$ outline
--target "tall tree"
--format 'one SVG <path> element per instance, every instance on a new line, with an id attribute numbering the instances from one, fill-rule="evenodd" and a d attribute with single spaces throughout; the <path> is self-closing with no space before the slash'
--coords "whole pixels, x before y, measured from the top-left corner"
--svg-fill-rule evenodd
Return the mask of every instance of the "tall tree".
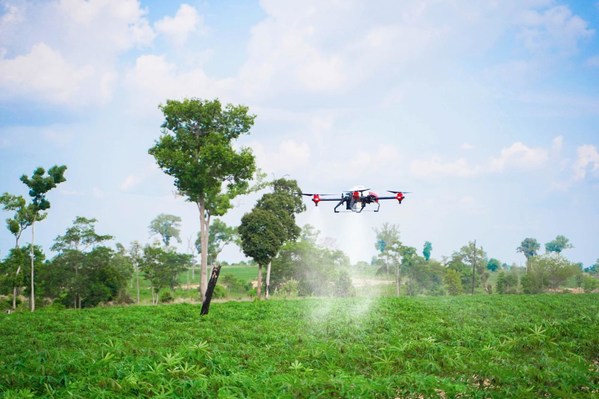
<path id="1" fill-rule="evenodd" d="M 256 169 L 254 156 L 249 148 L 243 147 L 238 150 L 232 144 L 241 134 L 247 134 L 253 125 L 255 116 L 248 113 L 248 107 L 240 105 L 236 106 L 229 104 L 223 108 L 217 99 L 211 101 L 192 98 L 181 101 L 167 100 L 166 104 L 159 106 L 165 117 L 162 127 L 162 135 L 149 150 L 163 171 L 174 178 L 174 182 L 178 192 L 191 202 L 197 205 L 200 217 L 201 255 L 200 293 L 203 302 L 207 286 L 208 234 L 211 216 L 222 216 L 232 207 L 231 200 L 235 197 L 248 191 L 250 182 Z"/>
<path id="2" fill-rule="evenodd" d="M 516 250 L 519 252 L 523 253 L 526 258 L 527 273 L 530 269 L 529 265 L 532 257 L 536 256 L 540 248 L 540 245 L 536 239 L 528 237 L 524 239 L 521 244 Z"/>
<path id="3" fill-rule="evenodd" d="M 138 305 L 140 302 L 140 282 L 139 278 L 140 268 L 142 260 L 142 248 L 141 244 L 137 241 L 133 241 L 130 246 L 128 251 L 128 255 L 134 270 L 136 283 L 136 301 Z"/>
<path id="4" fill-rule="evenodd" d="M 282 225 L 284 232 L 284 236 L 282 237 L 283 243 L 289 241 L 297 239 L 301 231 L 295 221 L 295 214 L 305 211 L 306 207 L 302 199 L 302 192 L 295 180 L 280 178 L 270 183 L 274 192 L 264 194 L 257 203 L 258 208 L 266 210 L 275 214 Z M 266 288 L 265 295 L 268 300 L 270 293 L 271 262 L 267 263 L 266 284 Z"/>
<path id="5" fill-rule="evenodd" d="M 32 177 L 24 175 L 19 179 L 29 188 L 29 195 L 33 199 L 30 207 L 31 215 L 31 226 L 32 236 L 30 248 L 31 265 L 30 300 L 30 309 L 33 313 L 35 309 L 35 266 L 34 261 L 35 257 L 34 250 L 34 245 L 35 235 L 34 228 L 35 222 L 43 220 L 47 215 L 46 210 L 50 208 L 50 203 L 45 196 L 50 190 L 54 188 L 59 184 L 65 181 L 64 173 L 66 170 L 66 166 L 55 166 L 49 169 L 47 175 L 44 168 L 39 167 L 34 170 Z"/>
<path id="6" fill-rule="evenodd" d="M 7 227 L 10 232 L 15 236 L 15 249 L 19 249 L 19 241 L 22 234 L 27 227 L 31 226 L 33 219 L 33 210 L 31 205 L 28 206 L 25 199 L 21 196 L 4 193 L 0 198 L 0 204 L 5 211 L 14 211 L 13 217 L 6 219 Z M 18 264 L 15 273 L 14 280 L 13 291 L 12 306 L 13 310 L 16 309 L 16 300 L 19 293 L 19 286 L 17 284 L 19 280 L 19 275 L 22 270 L 23 264 Z"/>
<path id="7" fill-rule="evenodd" d="M 481 246 L 476 245 L 476 241 L 472 241 L 460 249 L 461 250 L 453 255 L 460 258 L 465 265 L 468 265 L 470 270 L 472 270 L 471 279 L 471 293 L 474 293 L 474 288 L 481 283 L 484 290 L 488 289 L 486 283 L 489 275 L 486 269 L 488 261 L 486 253 Z"/>
<path id="8" fill-rule="evenodd" d="M 375 228 L 376 237 L 377 241 L 375 246 L 379 249 L 378 262 L 380 265 L 378 272 L 390 273 L 391 271 L 395 271 L 396 287 L 396 295 L 399 296 L 400 292 L 402 273 L 402 257 L 403 245 L 400 240 L 399 227 L 385 222 L 380 229 Z"/>
<path id="9" fill-rule="evenodd" d="M 545 249 L 547 253 L 553 252 L 559 254 L 565 249 L 573 248 L 573 245 L 569 241 L 569 239 L 562 235 L 558 235 L 555 239 L 545 244 Z"/>
<path id="10" fill-rule="evenodd" d="M 175 238 L 178 243 L 181 243 L 180 232 L 180 228 L 181 218 L 177 216 L 168 214 L 160 214 L 150 222 L 149 231 L 151 236 L 156 235 L 160 235 L 165 246 L 169 246 L 171 238 Z"/>

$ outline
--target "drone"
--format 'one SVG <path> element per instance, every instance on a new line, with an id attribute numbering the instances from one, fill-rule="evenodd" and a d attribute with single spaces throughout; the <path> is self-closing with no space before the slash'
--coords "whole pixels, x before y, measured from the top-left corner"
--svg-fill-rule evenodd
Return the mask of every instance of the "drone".
<path id="1" fill-rule="evenodd" d="M 338 201 L 338 204 L 334 208 L 334 213 L 339 213 L 338 208 L 344 204 L 345 204 L 345 210 L 357 213 L 361 213 L 368 204 L 376 204 L 376 209 L 372 210 L 377 213 L 380 208 L 380 200 L 385 200 L 396 199 L 400 205 L 405 197 L 405 194 L 410 192 L 387 190 L 388 192 L 394 194 L 393 196 L 379 196 L 378 194 L 363 186 L 356 186 L 350 190 L 344 191 L 340 195 L 333 198 L 328 197 L 336 195 L 333 194 L 301 193 L 303 195 L 312 197 L 312 203 L 313 201 L 316 207 L 322 201 Z"/>

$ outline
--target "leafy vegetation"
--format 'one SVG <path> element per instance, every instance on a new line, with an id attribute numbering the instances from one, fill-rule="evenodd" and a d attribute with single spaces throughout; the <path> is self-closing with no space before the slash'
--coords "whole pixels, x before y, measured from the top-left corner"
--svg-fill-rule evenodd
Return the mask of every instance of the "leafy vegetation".
<path id="1" fill-rule="evenodd" d="M 99 308 L 57 312 L 46 308 L 38 312 L 0 315 L 0 398 L 122 397 L 267 398 L 347 397 L 358 398 L 478 397 L 483 398 L 516 397 L 526 398 L 549 397 L 589 398 L 599 395 L 599 297 L 595 294 L 565 295 L 508 296 L 411 297 L 371 299 L 359 298 L 214 303 L 208 317 L 199 319 L 199 307 L 187 304 L 156 307 Z"/>

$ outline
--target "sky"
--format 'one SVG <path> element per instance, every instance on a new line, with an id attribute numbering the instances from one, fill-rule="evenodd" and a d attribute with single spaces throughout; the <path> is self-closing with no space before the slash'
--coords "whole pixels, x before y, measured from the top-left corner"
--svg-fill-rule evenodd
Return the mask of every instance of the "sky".
<path id="1" fill-rule="evenodd" d="M 29 196 L 19 178 L 40 166 L 67 165 L 66 181 L 47 194 L 51 205 L 47 219 L 35 226 L 36 241 L 48 251 L 54 239 L 65 232 L 77 216 L 97 219 L 96 230 L 127 246 L 133 241 L 152 242 L 147 226 L 161 212 L 182 217 L 180 251 L 186 251 L 199 230 L 198 208 L 177 195 L 172 178 L 164 174 L 147 151 L 161 135 L 162 114 L 158 107 L 169 99 L 197 98 L 246 105 L 257 118 L 251 132 L 234 145 L 252 148 L 258 166 L 272 178 L 294 178 L 305 192 L 338 193 L 362 184 L 382 195 L 388 190 L 410 191 L 403 203 L 384 201 L 379 212 L 333 214 L 334 203 L 321 203 L 316 209 L 306 197 L 307 211 L 297 216 L 298 225 L 315 225 L 325 245 L 345 251 L 354 263 L 375 256 L 376 231 L 386 223 L 399 226 L 402 242 L 421 250 L 426 240 L 432 243 L 432 257 L 441 260 L 473 240 L 501 262 L 524 264 L 524 255 L 515 251 L 525 237 L 534 237 L 542 244 L 564 234 L 575 247 L 564 252 L 570 261 L 591 265 L 599 258 L 599 1 L 507 0 L 409 0 L 403 1 L 313 0 L 215 1 L 101 0 L 0 0 L 0 192 Z M 235 198 L 233 209 L 222 219 L 235 227 L 258 199 L 256 195 Z M 0 228 L 0 257 L 4 257 L 15 241 L 6 228 Z M 238 248 L 228 247 L 220 260 L 234 262 L 245 259 Z M 31 232 L 27 230 L 21 242 L 29 242 Z M 2 220 L 12 215 L 0 212 Z"/>

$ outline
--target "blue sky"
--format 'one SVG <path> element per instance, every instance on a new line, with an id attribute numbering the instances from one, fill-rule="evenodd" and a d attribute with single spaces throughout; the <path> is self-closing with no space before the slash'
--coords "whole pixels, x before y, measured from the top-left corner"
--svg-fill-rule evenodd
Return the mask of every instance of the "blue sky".
<path id="1" fill-rule="evenodd" d="M 504 1 L 254 1 L 0 0 L 0 191 L 28 195 L 18 177 L 31 174 L 37 166 L 67 165 L 67 181 L 48 194 L 52 205 L 48 218 L 35 229 L 38 241 L 47 248 L 79 216 L 98 218 L 97 230 L 126 245 L 135 240 L 149 243 L 148 224 L 160 212 L 182 216 L 182 251 L 199 229 L 197 208 L 175 195 L 172 180 L 158 169 L 147 151 L 159 136 L 162 116 L 157 106 L 169 99 L 196 97 L 248 105 L 257 118 L 252 133 L 238 143 L 253 148 L 259 166 L 271 176 L 295 178 L 306 192 L 340 192 L 360 183 L 376 191 L 403 190 L 414 192 L 399 206 L 390 201 L 382 204 L 380 213 L 332 214 L 332 203 L 309 208 L 297 221 L 316 225 L 329 245 L 346 251 L 353 261 L 368 260 L 375 254 L 373 229 L 386 222 L 399 225 L 403 242 L 421 249 L 425 240 L 433 243 L 433 257 L 441 259 L 473 240 L 500 261 L 522 264 L 525 258 L 514 250 L 526 236 L 544 243 L 563 233 L 575 246 L 565 253 L 570 260 L 590 265 L 599 257 L 599 1 L 508 0 Z M 223 220 L 237 226 L 242 215 L 253 207 L 256 197 L 237 198 L 234 208 Z M 6 229 L 0 229 L 0 257 L 14 244 Z M 222 258 L 231 261 L 244 259 L 237 249 L 228 248 Z"/>

